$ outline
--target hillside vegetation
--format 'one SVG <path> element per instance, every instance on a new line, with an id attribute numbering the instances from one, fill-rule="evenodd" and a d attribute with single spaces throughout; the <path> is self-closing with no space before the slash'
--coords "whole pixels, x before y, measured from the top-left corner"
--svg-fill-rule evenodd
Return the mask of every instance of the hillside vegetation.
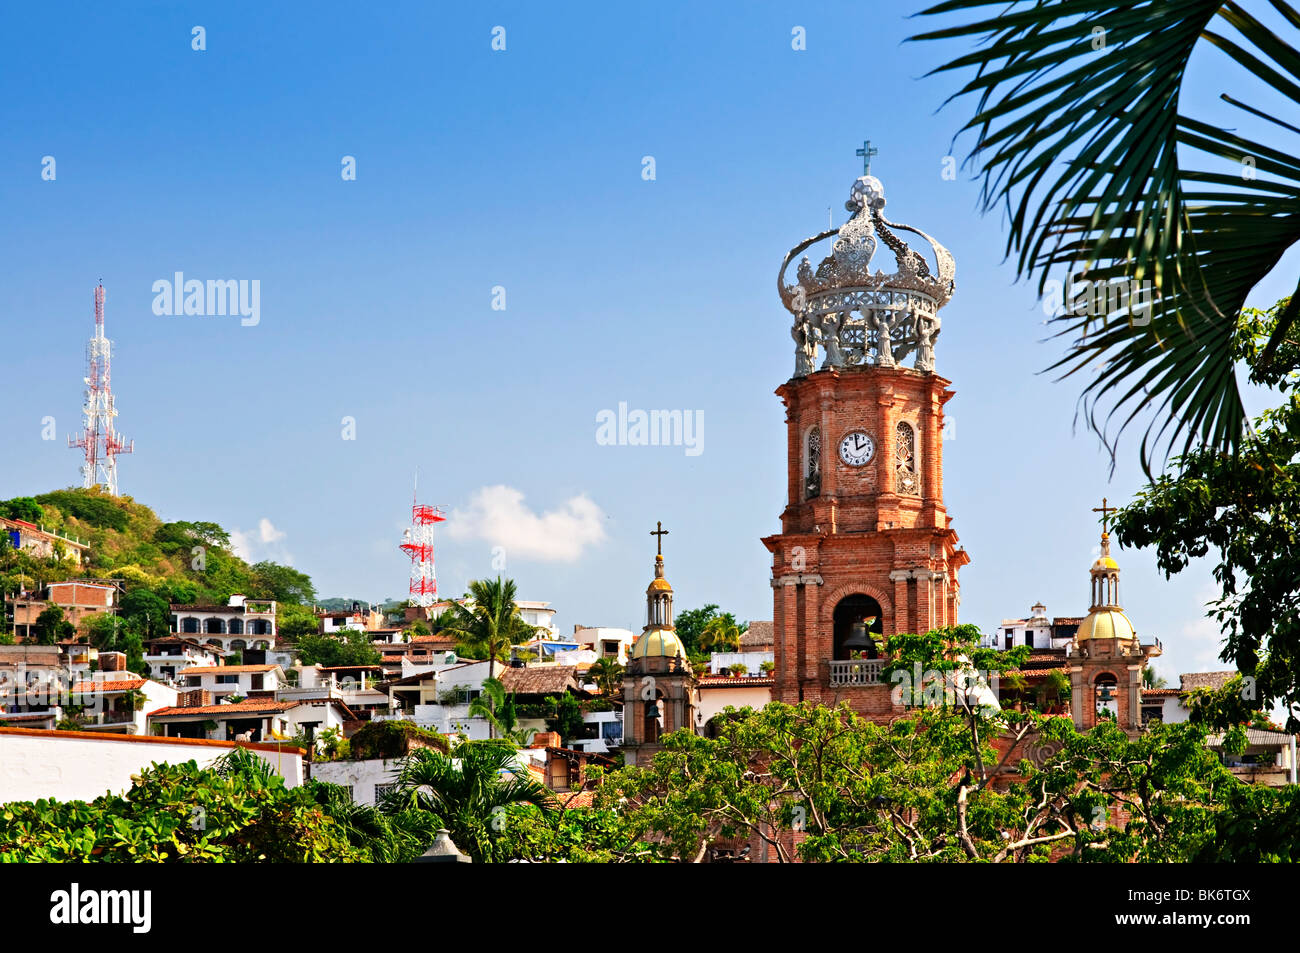
<path id="1" fill-rule="evenodd" d="M 155 619 L 164 603 L 224 603 L 236 592 L 252 598 L 274 599 L 281 603 L 280 626 L 292 638 L 297 628 L 315 631 L 314 618 L 307 622 L 316 593 L 308 574 L 267 560 L 250 565 L 231 551 L 230 534 L 214 522 L 162 521 L 153 510 L 127 496 L 113 497 L 96 489 L 73 488 L 0 502 L 0 515 L 32 522 L 50 532 L 74 538 L 91 546 L 89 558 L 81 567 L 64 551 L 52 558 L 39 558 L 11 549 L 7 534 L 0 534 L 0 591 L 7 594 L 70 578 L 118 579 L 124 583 L 123 618 L 137 614 L 147 618 L 145 638 L 165 631 L 166 619 Z"/>

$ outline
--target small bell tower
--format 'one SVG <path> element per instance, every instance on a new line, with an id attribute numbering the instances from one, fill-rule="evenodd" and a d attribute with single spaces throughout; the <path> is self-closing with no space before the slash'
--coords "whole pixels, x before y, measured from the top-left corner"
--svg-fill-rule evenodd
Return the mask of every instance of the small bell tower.
<path id="1" fill-rule="evenodd" d="M 1105 720 L 1113 721 L 1131 735 L 1142 729 L 1141 708 L 1142 674 L 1151 657 L 1163 654 L 1159 641 L 1146 645 L 1140 643 L 1135 628 L 1120 603 L 1119 586 L 1120 567 L 1111 554 L 1107 519 L 1115 511 L 1103 497 L 1103 505 L 1093 511 L 1102 513 L 1101 553 L 1090 569 L 1091 595 L 1089 613 L 1075 634 L 1070 658 L 1071 692 L 1071 712 L 1076 728 L 1085 732 Z"/>
<path id="2" fill-rule="evenodd" d="M 695 714 L 698 709 L 698 683 L 687 659 L 685 649 L 676 634 L 673 619 L 673 590 L 665 577 L 661 538 L 669 534 L 658 521 L 656 529 L 650 533 L 658 538 L 653 578 L 646 590 L 646 625 L 631 650 L 624 678 L 624 736 L 621 748 L 629 765 L 645 765 L 662 747 L 660 740 L 663 735 L 682 728 L 695 729 Z"/>

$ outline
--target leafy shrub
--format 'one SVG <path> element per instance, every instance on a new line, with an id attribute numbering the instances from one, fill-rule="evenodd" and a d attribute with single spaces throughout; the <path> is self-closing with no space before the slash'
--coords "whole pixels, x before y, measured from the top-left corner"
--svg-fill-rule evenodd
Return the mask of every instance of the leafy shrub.
<path id="1" fill-rule="evenodd" d="M 387 759 L 400 758 L 407 755 L 413 740 L 445 752 L 449 749 L 447 737 L 420 727 L 409 721 L 393 720 L 369 721 L 349 739 L 350 757 L 356 760 Z"/>

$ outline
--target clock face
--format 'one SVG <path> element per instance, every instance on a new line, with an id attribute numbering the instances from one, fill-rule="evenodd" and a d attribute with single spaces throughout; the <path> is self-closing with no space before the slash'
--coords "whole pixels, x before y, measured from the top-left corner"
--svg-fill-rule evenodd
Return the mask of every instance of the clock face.
<path id="1" fill-rule="evenodd" d="M 864 465 L 870 461 L 874 454 L 874 441 L 870 436 L 861 431 L 854 431 L 845 435 L 839 446 L 839 453 L 841 458 L 847 465 L 856 467 Z"/>

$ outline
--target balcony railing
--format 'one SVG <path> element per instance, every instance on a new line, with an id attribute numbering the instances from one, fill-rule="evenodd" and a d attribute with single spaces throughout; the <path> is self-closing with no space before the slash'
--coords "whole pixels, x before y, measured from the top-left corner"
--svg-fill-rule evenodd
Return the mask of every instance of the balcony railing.
<path id="1" fill-rule="evenodd" d="M 883 661 L 879 659 L 870 660 L 853 660 L 833 661 L 829 663 L 830 667 L 829 684 L 833 687 L 880 685 Z"/>

